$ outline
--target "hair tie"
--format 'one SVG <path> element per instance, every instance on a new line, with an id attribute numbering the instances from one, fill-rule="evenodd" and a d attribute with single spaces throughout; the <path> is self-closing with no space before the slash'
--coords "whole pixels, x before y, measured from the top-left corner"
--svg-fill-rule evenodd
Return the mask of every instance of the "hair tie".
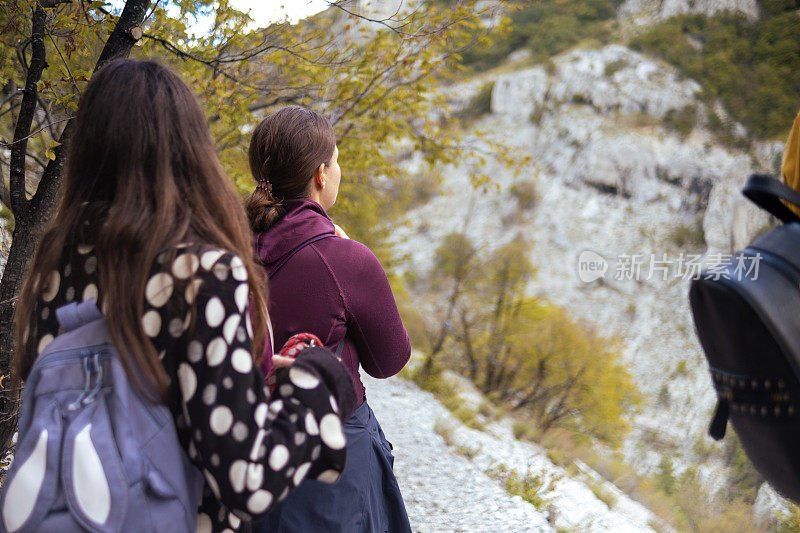
<path id="1" fill-rule="evenodd" d="M 272 190 L 272 184 L 268 181 L 258 181 L 257 184 L 256 189 L 259 189 L 263 191 L 268 194 L 271 194 Z"/>

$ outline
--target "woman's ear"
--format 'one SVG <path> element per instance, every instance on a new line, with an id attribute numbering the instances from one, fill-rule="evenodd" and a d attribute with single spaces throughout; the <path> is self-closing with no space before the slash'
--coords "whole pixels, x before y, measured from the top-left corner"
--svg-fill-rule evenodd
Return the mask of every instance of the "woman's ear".
<path id="1" fill-rule="evenodd" d="M 325 167 L 325 163 L 321 163 L 317 169 L 314 176 L 314 181 L 317 188 L 321 189 L 325 186 L 326 178 L 324 173 Z"/>

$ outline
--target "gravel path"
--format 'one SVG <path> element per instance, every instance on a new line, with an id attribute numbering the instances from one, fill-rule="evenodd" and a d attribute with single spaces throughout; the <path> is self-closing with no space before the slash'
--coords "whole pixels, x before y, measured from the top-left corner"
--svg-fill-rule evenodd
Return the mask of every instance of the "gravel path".
<path id="1" fill-rule="evenodd" d="M 550 532 L 554 531 L 544 518 L 534 507 L 517 496 L 511 496 L 465 458 L 453 453 L 434 429 L 437 418 L 448 418 L 448 411 L 429 394 L 420 390 L 411 383 L 398 379 L 378 380 L 363 376 L 369 402 L 383 428 L 387 438 L 394 446 L 395 463 L 394 468 L 402 491 L 413 530 L 420 533 L 500 531 L 507 532 Z"/>

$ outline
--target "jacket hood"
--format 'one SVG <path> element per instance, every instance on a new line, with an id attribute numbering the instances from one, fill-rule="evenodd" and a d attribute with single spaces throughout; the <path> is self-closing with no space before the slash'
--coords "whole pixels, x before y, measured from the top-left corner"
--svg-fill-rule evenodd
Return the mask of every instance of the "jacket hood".
<path id="1" fill-rule="evenodd" d="M 334 234 L 334 226 L 332 221 L 319 204 L 309 199 L 293 199 L 282 202 L 286 212 L 268 231 L 255 233 L 253 237 L 254 249 L 259 260 L 265 265 L 269 265 L 277 261 L 304 242 L 313 237 L 324 234 Z"/>

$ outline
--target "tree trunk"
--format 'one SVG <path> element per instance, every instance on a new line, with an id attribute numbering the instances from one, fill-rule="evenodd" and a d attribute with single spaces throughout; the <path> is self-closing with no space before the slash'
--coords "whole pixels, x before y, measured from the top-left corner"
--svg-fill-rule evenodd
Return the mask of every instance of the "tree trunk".
<path id="1" fill-rule="evenodd" d="M 15 228 L 11 247 L 0 285 L 0 375 L 9 376 L 11 362 L 15 349 L 14 318 L 16 300 L 43 231 L 52 215 L 58 196 L 72 122 L 68 122 L 59 139 L 60 145 L 55 148 L 55 159 L 49 162 L 43 173 L 35 195 L 29 201 L 25 197 L 25 185 L 24 166 L 17 165 L 17 176 L 13 164 L 10 178 L 12 211 L 15 219 Z M 95 66 L 95 71 L 111 60 L 127 56 L 136 41 L 131 34 L 131 29 L 141 26 L 150 0 L 128 0 L 113 31 L 106 42 Z M 18 391 L 2 389 L 0 393 L 0 456 L 5 454 L 10 446 L 12 437 L 17 428 L 17 418 L 20 398 Z M 23 164 L 26 143 L 17 144 L 17 134 L 12 149 L 12 156 L 21 151 Z M 28 76 L 33 82 L 35 97 L 35 85 L 40 75 Z M 30 123 L 25 129 L 24 135 L 29 135 Z M 40 6 L 34 16 L 42 16 Z M 5 379 L 3 385 L 10 384 L 11 380 Z"/>
<path id="2" fill-rule="evenodd" d="M 15 225 L 12 243 L 0 286 L 0 367 L 4 375 L 10 375 L 10 363 L 15 349 L 14 326 L 14 315 L 16 304 L 16 297 L 24 281 L 31 260 L 35 251 L 44 222 L 44 218 L 37 220 L 27 221 L 23 219 Z M 4 379 L 3 383 L 4 387 L 0 392 L 0 450 L 4 456 L 17 427 L 17 418 L 19 403 L 19 391 L 13 388 L 11 379 Z"/>

